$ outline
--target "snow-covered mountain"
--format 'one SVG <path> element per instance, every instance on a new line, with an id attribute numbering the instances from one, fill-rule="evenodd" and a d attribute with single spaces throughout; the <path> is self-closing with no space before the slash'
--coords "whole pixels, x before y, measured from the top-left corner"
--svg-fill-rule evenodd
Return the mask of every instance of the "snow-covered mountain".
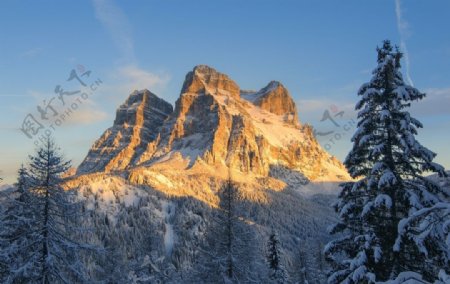
<path id="1" fill-rule="evenodd" d="M 331 182 L 346 180 L 349 176 L 341 163 L 322 149 L 314 137 L 310 126 L 300 124 L 295 104 L 288 91 L 281 83 L 273 81 L 257 92 L 241 91 L 238 85 L 227 76 L 205 65 L 199 65 L 187 74 L 174 110 L 171 105 L 147 90 L 133 92 L 118 110 L 114 123 L 94 144 L 85 159 L 78 168 L 77 175 L 88 175 L 94 173 L 123 173 L 131 183 L 147 185 L 175 195 L 186 194 L 197 197 L 195 186 L 202 184 L 203 190 L 208 190 L 218 182 L 226 178 L 230 171 L 234 180 L 252 187 L 273 187 L 278 190 L 299 181 L 295 177 L 302 176 L 301 180 Z"/>
<path id="2" fill-rule="evenodd" d="M 95 212 L 92 222 L 98 230 L 97 240 L 115 248 L 122 263 L 133 263 L 133 268 L 128 264 L 126 274 L 137 282 L 139 267 L 148 265 L 153 271 L 170 268 L 170 272 L 154 272 L 161 281 L 179 283 L 182 277 L 192 277 L 200 243 L 204 242 L 220 201 L 218 191 L 222 183 L 230 177 L 239 186 L 240 196 L 239 212 L 249 231 L 254 233 L 254 243 L 261 252 L 254 258 L 260 281 L 265 277 L 261 270 L 264 265 L 264 243 L 269 232 L 275 229 L 280 236 L 288 270 L 292 279 L 308 279 L 322 282 L 324 266 L 320 254 L 321 246 L 327 240 L 326 226 L 336 219 L 329 202 L 334 198 L 327 194 L 337 195 L 339 182 L 350 179 L 342 163 L 322 149 L 313 135 L 312 128 L 299 122 L 296 105 L 288 91 L 281 83 L 273 81 L 259 91 L 241 91 L 240 87 L 226 75 L 201 64 L 187 74 L 180 95 L 174 107 L 148 90 L 134 91 L 118 109 L 114 123 L 94 144 L 74 175 L 66 179 L 68 187 L 77 189 Z"/>

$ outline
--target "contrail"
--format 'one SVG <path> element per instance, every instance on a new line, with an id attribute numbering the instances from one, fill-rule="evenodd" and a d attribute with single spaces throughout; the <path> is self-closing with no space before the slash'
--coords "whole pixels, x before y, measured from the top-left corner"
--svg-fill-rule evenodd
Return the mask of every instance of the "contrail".
<path id="1" fill-rule="evenodd" d="M 405 62 L 406 74 L 406 78 L 409 84 L 412 86 L 414 85 L 410 75 L 410 66 L 409 55 L 406 44 L 406 39 L 409 35 L 408 24 L 402 17 L 401 4 L 401 0 L 395 0 L 395 7 L 397 23 L 397 27 L 400 37 L 400 47 L 402 51 L 404 54 Z"/>

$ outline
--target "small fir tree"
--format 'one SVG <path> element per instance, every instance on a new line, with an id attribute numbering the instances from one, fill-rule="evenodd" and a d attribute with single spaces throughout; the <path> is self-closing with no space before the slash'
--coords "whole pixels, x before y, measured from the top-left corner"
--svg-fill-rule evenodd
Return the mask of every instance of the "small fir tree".
<path id="1" fill-rule="evenodd" d="M 269 268 L 269 278 L 272 283 L 287 283 L 287 276 L 286 271 L 282 262 L 282 256 L 280 248 L 280 241 L 278 236 L 276 232 L 271 232 L 267 246 L 267 261 Z"/>

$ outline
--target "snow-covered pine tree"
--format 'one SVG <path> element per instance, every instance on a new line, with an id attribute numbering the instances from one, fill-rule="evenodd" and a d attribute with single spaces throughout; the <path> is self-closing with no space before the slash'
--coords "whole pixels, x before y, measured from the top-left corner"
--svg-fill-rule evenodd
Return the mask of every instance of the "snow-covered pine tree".
<path id="1" fill-rule="evenodd" d="M 415 138 L 418 128 L 422 127 L 421 123 L 406 111 L 411 102 L 422 99 L 425 95 L 415 88 L 404 83 L 400 70 L 401 53 L 392 47 L 389 41 L 384 41 L 382 48 L 377 48 L 378 56 L 378 65 L 373 72 L 373 76 L 370 82 L 363 84 L 358 93 L 360 100 L 355 107 L 358 111 L 358 127 L 352 139 L 353 147 L 344 162 L 350 174 L 357 181 L 341 184 L 342 190 L 335 208 L 341 220 L 331 230 L 332 235 L 338 233 L 338 238 L 328 244 L 324 250 L 327 258 L 332 263 L 332 272 L 329 277 L 329 283 L 372 283 L 396 278 L 400 272 L 412 271 L 422 274 L 426 280 L 437 279 L 438 267 L 448 260 L 448 251 L 442 250 L 445 245 L 442 235 L 432 233 L 421 234 L 422 240 L 418 241 L 411 239 L 412 227 L 401 227 L 410 217 L 419 211 L 447 201 L 450 193 L 422 175 L 428 172 L 435 172 L 445 176 L 443 167 L 433 162 L 435 154 L 420 144 Z"/>
<path id="2" fill-rule="evenodd" d="M 81 204 L 75 200 L 74 193 L 63 188 L 61 175 L 69 169 L 70 163 L 63 160 L 54 142 L 49 137 L 42 147 L 38 149 L 34 156 L 30 156 L 29 172 L 29 190 L 31 198 L 24 203 L 29 208 L 25 212 L 31 211 L 33 218 L 33 227 L 24 234 L 19 236 L 17 242 L 17 251 L 30 253 L 25 257 L 14 260 L 13 267 L 17 267 L 17 271 L 27 270 L 28 282 L 51 283 L 87 282 L 87 273 L 80 256 L 81 250 L 91 248 L 91 246 L 79 243 L 75 238 L 79 233 L 80 228 Z"/>
<path id="3" fill-rule="evenodd" d="M 253 273 L 253 267 L 255 248 L 252 240 L 254 232 L 240 218 L 238 204 L 239 200 L 238 196 L 239 194 L 237 186 L 229 178 L 222 186 L 219 191 L 220 200 L 218 209 L 213 216 L 207 229 L 204 243 L 200 249 L 200 254 L 197 260 L 195 267 L 196 272 L 194 278 L 202 283 L 206 280 L 211 283 L 243 283 L 252 282 L 256 276 Z"/>
<path id="4" fill-rule="evenodd" d="M 308 268 L 307 261 L 307 255 L 303 247 L 302 246 L 299 250 L 295 260 L 295 269 L 296 273 L 293 278 L 296 280 L 295 283 L 307 284 L 309 275 L 308 276 L 308 271 L 307 266 Z"/>
<path id="5" fill-rule="evenodd" d="M 223 244 L 224 252 L 223 262 L 221 265 L 225 276 L 229 279 L 235 279 L 237 272 L 236 259 L 235 254 L 237 253 L 235 245 L 236 241 L 236 230 L 235 225 L 236 211 L 235 204 L 237 197 L 237 190 L 229 179 L 223 188 L 221 193 L 222 203 L 222 207 L 221 207 L 224 211 L 223 219 L 224 223 L 224 240 Z"/>
<path id="6" fill-rule="evenodd" d="M 269 240 L 267 244 L 267 261 L 269 268 L 269 280 L 273 283 L 287 283 L 287 275 L 286 271 L 282 262 L 283 262 L 282 254 L 280 250 L 280 241 L 277 233 L 273 231 L 269 236 Z"/>
<path id="7" fill-rule="evenodd" d="M 323 254 L 323 245 L 322 241 L 318 239 L 316 242 L 317 251 L 316 254 L 317 267 L 317 271 L 320 275 L 324 275 L 325 267 L 324 259 Z"/>
<path id="8" fill-rule="evenodd" d="M 424 278 L 431 281 L 438 278 L 445 283 L 450 283 L 450 272 L 450 200 L 446 201 L 442 200 L 429 207 L 424 207 L 418 210 L 412 210 L 411 214 L 401 220 L 398 226 L 398 235 L 394 247 L 394 251 L 399 252 L 403 252 L 409 243 L 415 245 L 420 254 L 424 255 L 426 260 L 426 266 L 427 270 L 423 271 L 421 269 L 413 270 L 422 273 Z M 415 261 L 415 258 L 409 256 L 406 260 Z"/>
<path id="9" fill-rule="evenodd" d="M 30 206 L 33 196 L 29 191 L 29 176 L 27 171 L 23 165 L 22 165 L 18 172 L 18 179 L 14 188 L 6 193 L 5 199 L 5 210 L 1 216 L 0 225 L 0 264 L 1 262 L 0 277 L 1 283 L 18 283 L 29 282 L 37 276 L 32 264 L 36 260 L 32 258 L 32 251 L 35 246 L 30 238 L 31 234 L 37 227 L 36 221 L 31 207 Z"/>

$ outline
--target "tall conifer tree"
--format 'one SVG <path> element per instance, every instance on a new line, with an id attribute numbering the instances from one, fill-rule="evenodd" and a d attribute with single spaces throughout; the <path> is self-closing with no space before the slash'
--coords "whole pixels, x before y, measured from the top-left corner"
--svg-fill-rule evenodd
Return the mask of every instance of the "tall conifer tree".
<path id="1" fill-rule="evenodd" d="M 413 225 L 407 228 L 404 224 L 417 212 L 448 201 L 449 193 L 423 175 L 433 171 L 445 176 L 444 168 L 432 161 L 437 155 L 416 141 L 417 129 L 423 125 L 407 111 L 411 102 L 420 100 L 426 96 L 413 87 L 404 83 L 400 70 L 400 60 L 403 55 L 386 40 L 378 50 L 378 65 L 373 72 L 373 76 L 369 82 L 362 85 L 358 93 L 360 100 L 355 107 L 358 112 L 358 127 L 352 139 L 353 146 L 344 163 L 352 177 L 356 180 L 342 184 L 342 191 L 335 206 L 341 221 L 332 228 L 331 233 L 339 233 L 339 238 L 329 243 L 325 249 L 325 253 L 333 268 L 328 283 L 372 283 L 396 278 L 402 271 L 412 271 L 422 274 L 428 281 L 437 278 L 438 268 L 449 260 L 444 250 L 445 242 L 440 235 L 431 233 L 425 236 L 421 243 L 414 240 L 410 235 Z"/>
<path id="2" fill-rule="evenodd" d="M 6 240 L 7 246 L 1 246 L 0 257 L 8 260 L 7 274 L 3 279 L 5 283 L 84 283 L 88 281 L 87 271 L 84 264 L 81 260 L 80 252 L 91 247 L 78 241 L 80 237 L 81 205 L 76 199 L 73 192 L 64 189 L 62 185 L 62 175 L 70 168 L 70 162 L 64 161 L 53 141 L 49 138 L 42 147 L 37 150 L 36 154 L 30 157 L 30 164 L 26 171 L 23 167 L 19 172 L 19 178 L 16 190 L 13 194 L 14 200 L 8 207 L 2 219 L 1 240 L 3 245 Z"/>

